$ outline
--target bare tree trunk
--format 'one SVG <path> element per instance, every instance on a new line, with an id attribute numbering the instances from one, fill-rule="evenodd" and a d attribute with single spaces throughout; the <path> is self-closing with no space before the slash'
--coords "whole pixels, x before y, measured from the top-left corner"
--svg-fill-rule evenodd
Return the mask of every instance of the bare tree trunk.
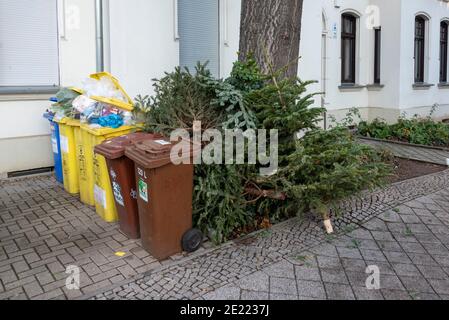
<path id="1" fill-rule="evenodd" d="M 274 68 L 278 69 L 291 63 L 285 74 L 286 77 L 296 77 L 298 72 L 298 60 L 300 43 L 301 23 L 303 4 L 303 0 L 242 0 L 242 7 L 240 33 L 240 48 L 239 59 L 243 61 L 249 53 L 252 53 L 257 62 L 261 65 L 263 71 L 268 71 L 266 55 L 267 54 Z"/>

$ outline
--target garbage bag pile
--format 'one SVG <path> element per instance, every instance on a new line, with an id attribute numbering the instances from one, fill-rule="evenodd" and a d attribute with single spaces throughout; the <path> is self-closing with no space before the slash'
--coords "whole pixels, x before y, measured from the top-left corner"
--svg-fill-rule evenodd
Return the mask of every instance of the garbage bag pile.
<path id="1" fill-rule="evenodd" d="M 83 81 L 81 88 L 62 88 L 51 101 L 54 103 L 48 112 L 53 115 L 55 120 L 66 118 L 76 119 L 93 127 L 107 127 L 115 129 L 125 126 L 135 125 L 135 121 L 132 112 L 133 106 L 131 100 L 120 86 L 117 80 L 110 74 L 105 72 L 93 75 Z"/>

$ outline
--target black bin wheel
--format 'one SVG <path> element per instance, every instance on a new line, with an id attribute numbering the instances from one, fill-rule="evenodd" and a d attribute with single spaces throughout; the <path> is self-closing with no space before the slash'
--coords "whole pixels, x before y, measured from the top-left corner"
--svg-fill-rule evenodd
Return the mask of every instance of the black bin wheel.
<path id="1" fill-rule="evenodd" d="M 189 253 L 194 252 L 199 249 L 202 243 L 203 237 L 202 232 L 196 229 L 190 229 L 183 235 L 182 240 L 182 247 L 184 251 Z"/>

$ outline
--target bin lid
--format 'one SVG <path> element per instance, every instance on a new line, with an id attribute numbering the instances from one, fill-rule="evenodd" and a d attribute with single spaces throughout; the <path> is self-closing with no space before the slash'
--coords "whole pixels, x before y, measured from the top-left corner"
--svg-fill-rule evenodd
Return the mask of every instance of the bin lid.
<path id="1" fill-rule="evenodd" d="M 90 75 L 90 78 L 94 79 L 99 80 L 104 77 L 106 77 L 110 79 L 116 87 L 122 93 L 126 100 L 127 101 L 122 101 L 117 99 L 97 96 L 91 96 L 90 98 L 94 100 L 112 105 L 124 110 L 129 111 L 133 111 L 134 108 L 133 101 L 120 84 L 118 80 L 108 72 L 101 72 Z"/>
<path id="2" fill-rule="evenodd" d="M 117 159 L 124 156 L 126 147 L 131 146 L 138 142 L 145 140 L 150 140 L 159 139 L 163 136 L 156 134 L 151 134 L 139 132 L 135 133 L 131 133 L 127 135 L 114 138 L 105 141 L 101 144 L 96 146 L 94 150 L 96 154 L 97 153 L 107 158 L 112 160 Z"/>
<path id="3" fill-rule="evenodd" d="M 171 142 L 165 138 L 155 140 L 146 140 L 138 142 L 131 146 L 126 148 L 125 155 L 140 165 L 147 169 L 152 169 L 164 166 L 171 163 L 171 154 L 172 148 L 180 142 Z M 190 151 L 188 155 L 184 155 L 185 158 L 180 157 L 180 161 L 186 158 L 192 158 L 195 154 L 201 150 L 201 147 L 190 142 Z"/>

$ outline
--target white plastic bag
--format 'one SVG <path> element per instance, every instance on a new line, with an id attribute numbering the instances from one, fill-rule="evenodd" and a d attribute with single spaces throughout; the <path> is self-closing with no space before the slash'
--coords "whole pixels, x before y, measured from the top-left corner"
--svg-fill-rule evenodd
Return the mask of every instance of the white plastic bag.
<path id="1" fill-rule="evenodd" d="M 115 99 L 126 102 L 127 101 L 125 97 L 121 91 L 117 89 L 115 85 L 109 77 L 103 77 L 98 80 L 91 78 L 85 79 L 83 82 L 83 89 L 88 97 L 96 96 Z"/>

